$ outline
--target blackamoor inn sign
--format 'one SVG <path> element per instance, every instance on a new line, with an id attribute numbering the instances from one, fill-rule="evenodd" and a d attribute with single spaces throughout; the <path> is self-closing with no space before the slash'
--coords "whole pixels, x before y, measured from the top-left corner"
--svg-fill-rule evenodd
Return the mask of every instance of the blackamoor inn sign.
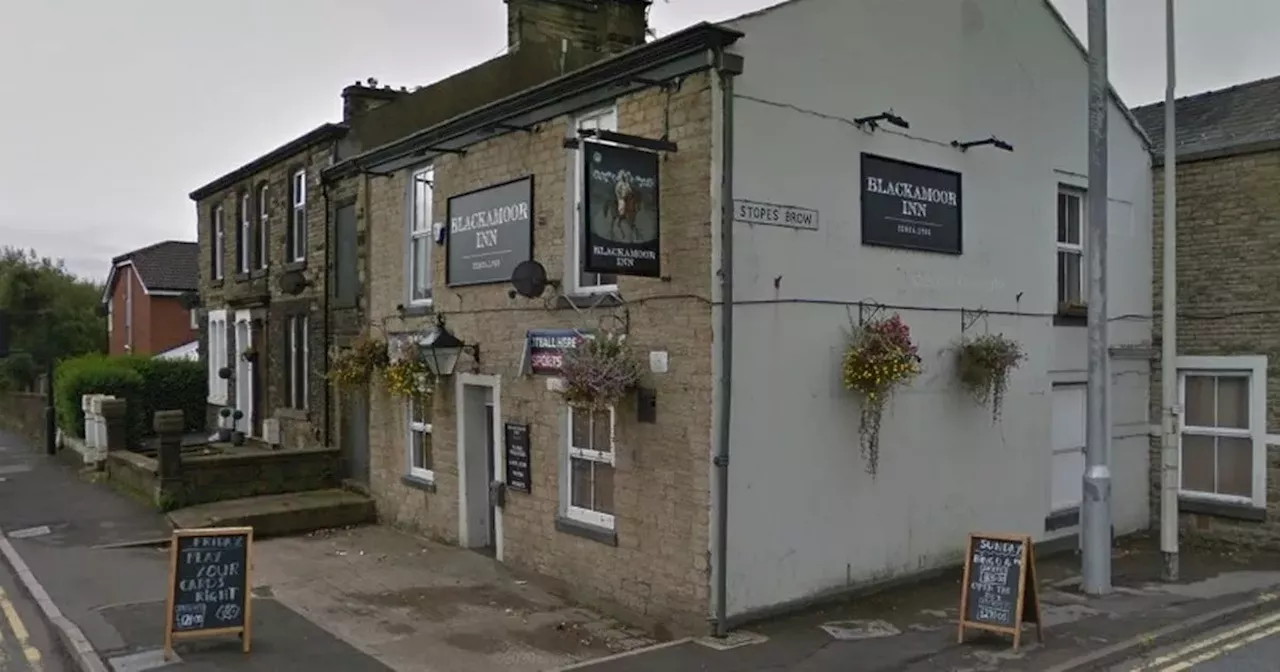
<path id="1" fill-rule="evenodd" d="M 863 244 L 903 248 L 954 254 L 962 253 L 962 226 L 961 175 L 956 172 L 863 153 L 861 159 L 861 231 Z"/>
<path id="2" fill-rule="evenodd" d="M 533 176 L 450 197 L 447 206 L 448 229 L 446 263 L 446 281 L 449 286 L 471 285 L 508 282 L 516 265 L 532 258 L 533 236 L 532 232 Z"/>
<path id="3" fill-rule="evenodd" d="M 594 142 L 584 142 L 582 154 L 584 163 L 583 177 L 585 197 L 582 206 L 587 225 L 582 244 L 583 270 L 588 272 L 650 277 L 658 277 L 660 273 L 659 158 L 655 152 Z"/>

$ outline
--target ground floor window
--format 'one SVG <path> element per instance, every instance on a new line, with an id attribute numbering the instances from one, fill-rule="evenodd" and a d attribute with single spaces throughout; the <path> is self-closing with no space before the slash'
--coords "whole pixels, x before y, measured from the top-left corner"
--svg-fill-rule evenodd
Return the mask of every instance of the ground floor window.
<path id="1" fill-rule="evenodd" d="M 432 428 L 431 399 L 415 398 L 407 402 L 408 432 L 407 451 L 409 476 L 427 481 L 434 481 L 432 446 Z"/>
<path id="2" fill-rule="evenodd" d="M 1262 507 L 1266 505 L 1266 358 L 1262 356 L 1236 356 L 1232 357 L 1181 357 L 1178 361 L 1181 413 L 1179 425 L 1181 492 L 1184 496 L 1247 504 Z"/>
<path id="3" fill-rule="evenodd" d="M 286 321 L 285 344 L 286 378 L 289 408 L 306 410 L 309 384 L 308 358 L 308 317 L 304 315 L 289 316 Z"/>
<path id="4" fill-rule="evenodd" d="M 568 415 L 568 435 L 567 463 L 568 483 L 565 506 L 567 517 L 585 523 L 609 529 L 614 528 L 615 413 L 613 408 L 593 412 L 585 409 L 570 407 Z"/>

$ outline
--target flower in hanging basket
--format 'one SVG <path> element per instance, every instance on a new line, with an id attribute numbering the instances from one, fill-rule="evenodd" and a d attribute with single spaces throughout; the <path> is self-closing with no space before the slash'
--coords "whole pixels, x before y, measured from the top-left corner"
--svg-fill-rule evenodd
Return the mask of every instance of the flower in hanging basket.
<path id="1" fill-rule="evenodd" d="M 991 404 L 993 422 L 999 422 L 1004 397 L 1008 387 L 1009 376 L 1026 356 L 1019 343 L 1001 334 L 985 334 L 980 336 L 962 341 L 958 349 L 957 372 L 960 382 L 981 405 Z"/>
<path id="2" fill-rule="evenodd" d="M 389 349 L 391 357 L 382 372 L 389 391 L 394 395 L 412 399 L 427 399 L 434 392 L 435 377 L 425 361 L 421 346 L 416 341 L 406 340 Z"/>
<path id="3" fill-rule="evenodd" d="M 880 428 L 884 409 L 894 390 L 910 381 L 921 372 L 921 361 L 917 346 L 912 340 L 909 327 L 895 313 L 892 317 L 866 322 L 853 330 L 842 361 L 842 377 L 845 388 L 860 395 L 862 404 L 859 429 L 862 452 L 867 462 L 867 471 L 874 478 L 878 472 Z"/>
<path id="4" fill-rule="evenodd" d="M 340 388 L 349 388 L 367 384 L 377 370 L 385 368 L 390 360 L 388 345 L 385 341 L 367 336 L 361 336 L 348 348 L 336 352 L 331 361 L 328 377 Z"/>
<path id="5" fill-rule="evenodd" d="M 564 384 L 561 394 L 570 405 L 596 410 L 613 406 L 629 391 L 637 385 L 641 376 L 641 369 L 623 335 L 602 333 L 592 338 L 585 338 L 564 354 L 561 372 Z"/>

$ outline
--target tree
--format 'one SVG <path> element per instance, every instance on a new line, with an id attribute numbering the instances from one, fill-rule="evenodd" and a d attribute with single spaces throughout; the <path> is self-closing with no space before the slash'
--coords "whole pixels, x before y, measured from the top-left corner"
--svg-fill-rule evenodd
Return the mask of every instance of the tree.
<path id="1" fill-rule="evenodd" d="M 0 373 L 10 385 L 29 387 L 32 383 L 32 364 L 44 368 L 51 358 L 61 359 L 104 350 L 106 330 L 105 318 L 98 313 L 103 285 L 68 273 L 62 260 L 41 256 L 34 250 L 25 250 L 7 246 L 0 249 L 0 307 L 10 312 L 10 352 L 26 354 L 0 367 Z"/>

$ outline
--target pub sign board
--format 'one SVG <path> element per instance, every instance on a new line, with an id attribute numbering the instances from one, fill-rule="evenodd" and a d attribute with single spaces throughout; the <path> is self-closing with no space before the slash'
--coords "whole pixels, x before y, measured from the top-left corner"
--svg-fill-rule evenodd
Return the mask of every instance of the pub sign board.
<path id="1" fill-rule="evenodd" d="M 864 245 L 882 246 L 958 255 L 962 253 L 962 196 L 961 173 L 864 153 L 861 157 L 861 238 Z"/>
<path id="2" fill-rule="evenodd" d="M 583 176 L 584 181 L 582 211 L 586 225 L 582 242 L 583 270 L 588 272 L 657 278 L 660 274 L 660 200 L 659 155 L 652 151 L 588 141 L 584 141 L 582 155 L 584 163 Z"/>
<path id="3" fill-rule="evenodd" d="M 446 281 L 449 286 L 477 285 L 509 282 L 516 265 L 533 257 L 534 177 L 527 177 L 451 197 L 447 203 L 448 232 L 447 236 Z"/>
<path id="4" fill-rule="evenodd" d="M 565 353 L 574 348 L 585 339 L 594 337 L 589 330 L 571 329 L 535 329 L 527 331 L 526 344 L 526 372 L 535 375 L 547 375 L 556 376 L 561 375 Z"/>
<path id="5" fill-rule="evenodd" d="M 965 642 L 966 628 L 1012 635 L 1015 652 L 1021 643 L 1022 623 L 1035 623 L 1039 641 L 1043 642 L 1043 619 L 1041 614 L 1033 542 L 1030 535 L 987 533 L 974 533 L 969 535 L 966 551 L 961 596 L 958 643 Z"/>
<path id="6" fill-rule="evenodd" d="M 169 588 L 167 598 L 165 644 L 165 659 L 172 657 L 174 640 L 187 637 L 239 634 L 246 654 L 250 648 L 253 527 L 236 527 L 232 528 L 203 528 L 175 530 L 170 543 Z"/>

